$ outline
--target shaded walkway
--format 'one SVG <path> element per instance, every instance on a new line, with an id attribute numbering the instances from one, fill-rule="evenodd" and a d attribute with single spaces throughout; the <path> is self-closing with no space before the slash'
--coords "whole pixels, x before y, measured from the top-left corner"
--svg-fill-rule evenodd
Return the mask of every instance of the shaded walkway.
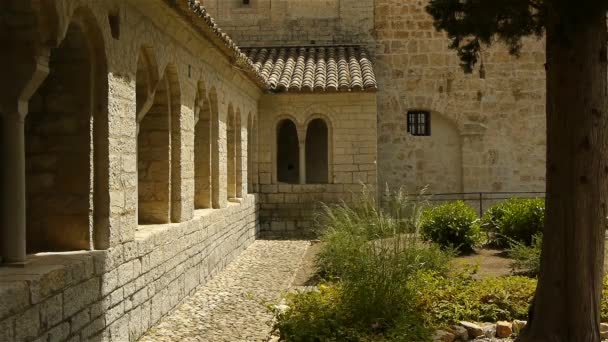
<path id="1" fill-rule="evenodd" d="M 281 294 L 288 290 L 309 243 L 305 241 L 277 241 L 257 240 L 234 261 L 205 285 L 198 288 L 194 295 L 185 299 L 172 313 L 161 319 L 160 323 L 148 331 L 140 340 L 145 342 L 172 341 L 261 341 L 268 339 L 273 323 L 273 314 L 266 308 L 266 303 L 276 303 Z"/>

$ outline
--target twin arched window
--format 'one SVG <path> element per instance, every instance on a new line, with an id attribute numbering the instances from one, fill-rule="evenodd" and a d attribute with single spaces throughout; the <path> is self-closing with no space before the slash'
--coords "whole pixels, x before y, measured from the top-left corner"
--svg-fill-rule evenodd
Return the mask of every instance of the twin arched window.
<path id="1" fill-rule="evenodd" d="M 327 124 L 323 119 L 318 118 L 311 121 L 307 126 L 305 142 L 301 143 L 298 137 L 298 132 L 296 126 L 292 120 L 288 119 L 281 120 L 278 124 L 277 129 L 277 180 L 281 182 L 295 184 L 321 184 L 329 182 L 329 132 Z"/>

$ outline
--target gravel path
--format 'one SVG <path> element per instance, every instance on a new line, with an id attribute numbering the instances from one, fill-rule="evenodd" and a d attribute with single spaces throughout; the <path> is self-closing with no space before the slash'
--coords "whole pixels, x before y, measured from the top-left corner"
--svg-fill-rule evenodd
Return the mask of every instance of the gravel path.
<path id="1" fill-rule="evenodd" d="M 275 241 L 257 240 L 233 262 L 206 284 L 198 288 L 194 295 L 188 298 L 141 338 L 141 342 L 182 341 L 267 341 L 273 324 L 273 314 L 266 308 L 266 303 L 276 303 L 282 294 L 290 288 L 296 271 L 309 244 L 307 241 Z"/>

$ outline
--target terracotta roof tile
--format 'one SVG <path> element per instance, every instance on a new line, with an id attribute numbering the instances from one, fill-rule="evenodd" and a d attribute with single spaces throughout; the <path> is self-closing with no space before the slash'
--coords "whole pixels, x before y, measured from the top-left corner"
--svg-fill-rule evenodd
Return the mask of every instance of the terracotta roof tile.
<path id="1" fill-rule="evenodd" d="M 324 46 L 322 47 L 277 47 L 255 48 L 242 48 L 243 52 L 249 57 L 254 68 L 268 85 L 270 90 L 278 92 L 345 91 L 377 91 L 377 84 L 372 65 L 365 50 L 358 46 Z"/>
<path id="2" fill-rule="evenodd" d="M 262 89 L 278 92 L 319 91 L 377 91 L 377 85 L 372 65 L 364 49 L 358 46 L 296 47 L 241 48 L 225 33 L 218 26 L 199 0 L 164 0 L 168 5 L 176 10 L 182 17 L 190 22 L 200 33 L 208 38 L 241 70 Z"/>

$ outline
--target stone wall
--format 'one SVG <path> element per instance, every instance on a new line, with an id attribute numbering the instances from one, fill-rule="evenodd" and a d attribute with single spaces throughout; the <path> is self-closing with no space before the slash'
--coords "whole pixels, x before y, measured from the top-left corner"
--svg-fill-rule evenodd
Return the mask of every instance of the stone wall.
<path id="1" fill-rule="evenodd" d="M 526 39 L 520 58 L 508 55 L 506 47 L 498 45 L 483 52 L 483 78 L 478 67 L 472 75 L 465 75 L 460 67 L 456 52 L 448 49 L 448 41 L 444 35 L 435 31 L 431 18 L 424 9 L 428 1 L 410 0 L 342 1 L 307 1 L 305 6 L 299 1 L 252 1 L 252 6 L 243 6 L 241 1 L 206 0 L 205 5 L 210 7 L 225 31 L 236 37 L 239 43 L 252 46 L 309 44 L 312 39 L 318 44 L 339 44 L 358 43 L 366 46 L 373 61 L 378 83 L 378 174 L 380 183 L 414 192 L 425 186 L 433 193 L 491 191 L 545 191 L 545 104 L 544 41 Z M 413 136 L 407 132 L 407 113 L 410 109 L 431 111 L 431 136 Z M 321 5 L 325 10 L 321 16 L 318 11 Z"/>
<path id="2" fill-rule="evenodd" d="M 531 39 L 525 41 L 520 58 L 509 56 L 505 47 L 499 45 L 483 52 L 484 71 L 481 76 L 478 67 L 472 75 L 465 75 L 460 68 L 456 53 L 447 48 L 448 42 L 444 35 L 436 32 L 432 24 L 432 19 L 424 10 L 427 1 L 377 0 L 375 4 L 375 29 L 377 40 L 375 67 L 379 85 L 378 100 L 378 165 L 380 181 L 394 186 L 404 186 L 410 191 L 417 191 L 421 186 L 430 185 L 429 191 L 437 193 L 467 191 L 544 191 L 545 131 L 545 103 L 544 42 Z M 431 110 L 431 136 L 415 137 L 407 133 L 407 110 Z"/>
<path id="3" fill-rule="evenodd" d="M 39 89 L 35 86 L 18 96 L 9 91 L 0 93 L 1 112 L 14 107 L 29 109 L 25 120 L 29 123 L 25 143 L 29 153 L 25 182 L 31 191 L 27 193 L 30 209 L 39 203 L 52 205 L 53 193 L 38 191 L 60 179 L 61 187 L 50 189 L 69 193 L 75 186 L 81 191 L 66 200 L 67 204 L 77 205 L 84 218 L 76 224 L 78 232 L 62 231 L 61 240 L 78 244 L 54 246 L 43 245 L 28 249 L 28 259 L 22 268 L 0 267 L 0 341 L 134 341 L 196 288 L 223 268 L 255 239 L 259 231 L 257 195 L 247 195 L 248 119 L 257 115 L 262 89 L 235 65 L 231 56 L 163 0 L 135 0 L 123 1 L 73 0 L 41 2 L 26 0 L 9 0 L 0 5 L 9 14 L 5 17 L 26 18 L 21 25 L 33 25 L 27 33 L 35 36 L 39 32 L 50 37 L 32 39 L 32 49 L 6 49 L 1 59 L 12 62 L 14 85 L 29 84 L 37 75 L 27 68 L 29 61 L 51 61 L 48 82 Z M 212 206 L 195 206 L 195 161 L 205 160 L 209 181 L 201 190 L 211 188 Z M 195 146 L 196 113 L 208 120 L 208 155 Z M 81 68 L 66 71 L 55 63 L 56 57 L 74 51 L 68 65 L 79 66 L 74 56 L 87 56 Z M 138 210 L 145 210 L 139 197 L 154 202 L 154 220 L 138 220 Z M 234 155 L 228 156 L 228 108 L 233 110 Z M 230 179 L 237 197 L 228 203 L 228 162 L 233 164 L 236 178 Z M 53 225 L 42 223 L 37 226 L 26 226 L 28 233 L 47 233 Z M 21 36 L 3 37 L 10 46 L 18 46 Z M 55 156 L 69 156 L 72 150 L 79 152 L 79 160 L 61 159 Z M 80 39 L 67 40 L 73 27 L 81 33 Z M 40 208 L 54 214 L 52 206 Z M 27 103 L 18 102 L 24 96 Z"/>
<path id="4" fill-rule="evenodd" d="M 0 341 L 134 341 L 185 298 L 221 270 L 253 241 L 256 235 L 256 207 L 254 195 L 249 195 L 239 204 L 231 204 L 227 208 L 201 213 L 188 222 L 156 226 L 145 231 L 138 231 L 134 240 L 103 251 L 80 252 L 32 256 L 26 268 L 0 268 Z"/>
<path id="5" fill-rule="evenodd" d="M 372 41 L 372 33 L 374 25 L 373 10 L 374 0 L 309 0 L 303 1 L 281 0 L 250 0 L 250 5 L 243 5 L 243 0 L 203 0 L 202 2 L 225 32 L 228 32 L 237 43 L 242 46 L 300 45 L 341 43 L 339 44 L 368 42 Z"/>
<path id="6" fill-rule="evenodd" d="M 339 94 L 294 94 L 264 95 L 260 101 L 259 146 L 258 164 L 260 189 L 260 224 L 262 232 L 266 235 L 298 235 L 310 233 L 314 210 L 321 202 L 332 203 L 352 200 L 352 194 L 361 191 L 362 184 L 375 185 L 377 181 L 376 153 L 376 93 L 359 93 Z M 279 181 L 277 174 L 277 126 L 283 120 L 291 120 L 296 126 L 299 146 L 314 147 L 314 144 L 307 144 L 307 130 L 311 122 L 317 118 L 322 118 L 328 127 L 328 170 L 329 178 L 327 184 L 309 184 L 298 182 L 291 184 Z M 300 172 L 306 172 L 306 157 L 300 157 Z M 299 155 L 305 154 L 309 151 L 300 149 Z"/>

